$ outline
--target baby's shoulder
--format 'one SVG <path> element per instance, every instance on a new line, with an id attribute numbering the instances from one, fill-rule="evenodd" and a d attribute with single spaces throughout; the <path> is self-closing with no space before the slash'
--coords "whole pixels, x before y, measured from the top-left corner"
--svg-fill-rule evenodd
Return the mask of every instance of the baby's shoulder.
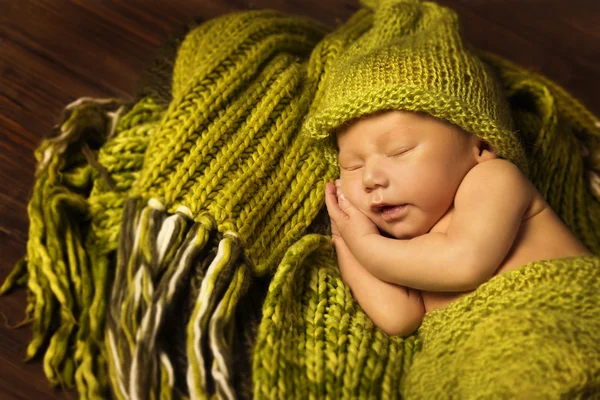
<path id="1" fill-rule="evenodd" d="M 521 203 L 531 203 L 536 193 L 536 189 L 523 172 L 514 164 L 507 160 L 498 158 L 486 161 L 478 164 L 469 170 L 460 184 L 455 197 L 455 205 L 459 207 L 461 203 L 468 206 L 474 201 L 480 201 L 485 198 L 492 196 L 510 201 L 517 201 Z"/>
<path id="2" fill-rule="evenodd" d="M 476 165 L 469 170 L 463 179 L 460 186 L 469 185 L 496 187 L 501 186 L 512 187 L 527 186 L 531 185 L 525 174 L 514 164 L 508 160 L 497 158 L 498 159 L 487 160 Z"/>
<path id="3" fill-rule="evenodd" d="M 505 159 L 499 158 L 492 159 L 482 162 L 476 165 L 469 170 L 465 178 L 470 177 L 470 179 L 478 179 L 496 177 L 502 177 L 513 180 L 527 179 L 526 177 L 515 164 Z"/>

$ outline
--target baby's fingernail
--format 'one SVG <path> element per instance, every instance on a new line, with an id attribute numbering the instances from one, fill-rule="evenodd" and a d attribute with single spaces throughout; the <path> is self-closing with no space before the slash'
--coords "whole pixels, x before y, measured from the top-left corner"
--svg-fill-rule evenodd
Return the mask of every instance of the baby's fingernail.
<path id="1" fill-rule="evenodd" d="M 343 193 L 339 193 L 341 194 L 339 196 L 342 201 L 346 201 L 346 199 Z"/>
<path id="2" fill-rule="evenodd" d="M 336 179 L 335 183 L 336 187 L 341 185 L 341 181 L 340 179 Z"/>

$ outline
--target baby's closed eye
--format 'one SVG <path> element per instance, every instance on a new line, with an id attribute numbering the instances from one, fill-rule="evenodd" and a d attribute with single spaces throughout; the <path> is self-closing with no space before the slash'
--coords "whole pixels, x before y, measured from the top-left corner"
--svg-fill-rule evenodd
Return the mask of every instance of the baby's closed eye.
<path id="1" fill-rule="evenodd" d="M 393 157 L 395 158 L 404 155 L 410 151 L 413 147 L 404 146 L 402 147 L 397 149 L 389 153 L 388 157 Z"/>
<path id="2" fill-rule="evenodd" d="M 345 171 L 349 171 L 349 172 L 358 170 L 362 168 L 364 166 L 361 164 L 354 164 L 344 165 L 340 164 L 341 169 Z"/>
<path id="3" fill-rule="evenodd" d="M 347 171 L 353 171 L 361 167 L 362 167 L 363 163 L 360 158 L 356 157 L 356 156 L 344 153 L 344 154 L 339 153 L 338 158 L 338 162 L 342 170 Z"/>

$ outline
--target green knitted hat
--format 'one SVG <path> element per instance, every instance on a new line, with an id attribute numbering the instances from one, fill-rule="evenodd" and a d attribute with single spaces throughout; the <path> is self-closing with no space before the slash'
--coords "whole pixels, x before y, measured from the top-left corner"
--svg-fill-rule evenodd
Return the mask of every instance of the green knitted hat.
<path id="1" fill-rule="evenodd" d="M 513 162 L 527 173 L 528 167 L 523 149 L 514 131 L 509 108 L 501 87 L 490 68 L 461 39 L 457 15 L 451 10 L 434 3 L 415 0 L 383 0 L 365 2 L 374 9 L 373 24 L 370 30 L 348 48 L 332 68 L 326 84 L 325 95 L 304 123 L 303 131 L 310 136 L 321 139 L 327 138 L 326 143 L 333 145 L 332 130 L 356 118 L 386 109 L 398 109 L 423 112 L 452 123 L 477 136 L 492 146 L 499 155 Z M 327 147 L 329 160 L 336 163 L 332 145 Z"/>
<path id="2" fill-rule="evenodd" d="M 544 380 L 553 372 L 578 385 L 570 394 L 598 387 L 598 377 L 578 355 L 595 353 L 598 312 L 598 259 L 529 267 L 495 278 L 495 282 L 427 321 L 418 333 L 407 337 L 389 336 L 371 322 L 343 280 L 329 233 L 329 221 L 324 204 L 324 186 L 338 173 L 312 138 L 301 134 L 303 128 L 326 137 L 330 128 L 369 112 L 401 106 L 446 118 L 487 139 L 505 157 L 519 161 L 522 150 L 511 129 L 507 110 L 487 68 L 459 45 L 454 14 L 431 3 L 371 1 L 333 32 L 315 21 L 271 11 L 233 13 L 192 26 L 166 46 L 147 72 L 134 101 L 82 98 L 67 106 L 56 127 L 36 151 L 38 170 L 28 209 L 30 223 L 26 254 L 0 288 L 0 296 L 18 284 L 28 287 L 27 319 L 33 332 L 26 357 L 43 356 L 44 372 L 53 385 L 75 386 L 83 399 L 174 399 L 403 398 L 460 397 L 460 393 L 481 393 L 481 389 L 520 387 L 492 375 L 493 385 L 481 380 L 480 368 L 503 371 L 495 366 L 520 351 L 510 336 L 498 335 L 497 326 L 532 303 L 548 316 L 557 311 L 557 335 L 539 336 L 528 355 L 540 355 L 538 343 L 569 350 L 569 354 L 542 352 L 550 367 L 532 377 Z M 596 254 L 600 254 L 600 126 L 598 118 L 556 84 L 491 54 L 482 55 L 499 75 L 525 148 L 533 184 L 566 224 Z M 419 76 L 416 61 L 426 57 L 423 32 L 431 32 L 429 42 L 447 54 L 425 62 Z M 408 87 L 395 75 L 384 85 L 391 70 L 386 54 L 396 57 L 396 71 L 420 84 Z M 469 71 L 470 81 L 454 87 L 449 81 L 450 71 Z M 464 359 L 474 354 L 479 355 L 465 376 Z M 565 375 L 563 359 L 582 366 Z M 378 46 L 393 42 L 412 44 L 403 54 L 398 46 Z M 515 367 L 540 366 L 524 356 Z M 574 289 L 561 298 L 557 293 L 564 282 Z M 364 67 L 375 60 L 387 61 L 378 69 Z M 503 311 L 506 319 L 495 319 L 494 308 Z M 424 71 L 430 65 L 438 66 L 437 75 Z M 594 295 L 584 302 L 582 288 Z M 359 71 L 363 80 L 351 79 Z"/>

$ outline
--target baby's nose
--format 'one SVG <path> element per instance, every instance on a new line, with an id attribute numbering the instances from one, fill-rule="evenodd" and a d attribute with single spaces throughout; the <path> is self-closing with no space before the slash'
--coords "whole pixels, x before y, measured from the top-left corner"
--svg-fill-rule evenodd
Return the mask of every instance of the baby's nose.
<path id="1" fill-rule="evenodd" d="M 368 190 L 369 189 L 373 189 L 379 186 L 383 186 L 387 185 L 387 178 L 385 168 L 380 163 L 374 162 L 366 164 L 364 169 L 362 179 L 364 188 Z"/>

